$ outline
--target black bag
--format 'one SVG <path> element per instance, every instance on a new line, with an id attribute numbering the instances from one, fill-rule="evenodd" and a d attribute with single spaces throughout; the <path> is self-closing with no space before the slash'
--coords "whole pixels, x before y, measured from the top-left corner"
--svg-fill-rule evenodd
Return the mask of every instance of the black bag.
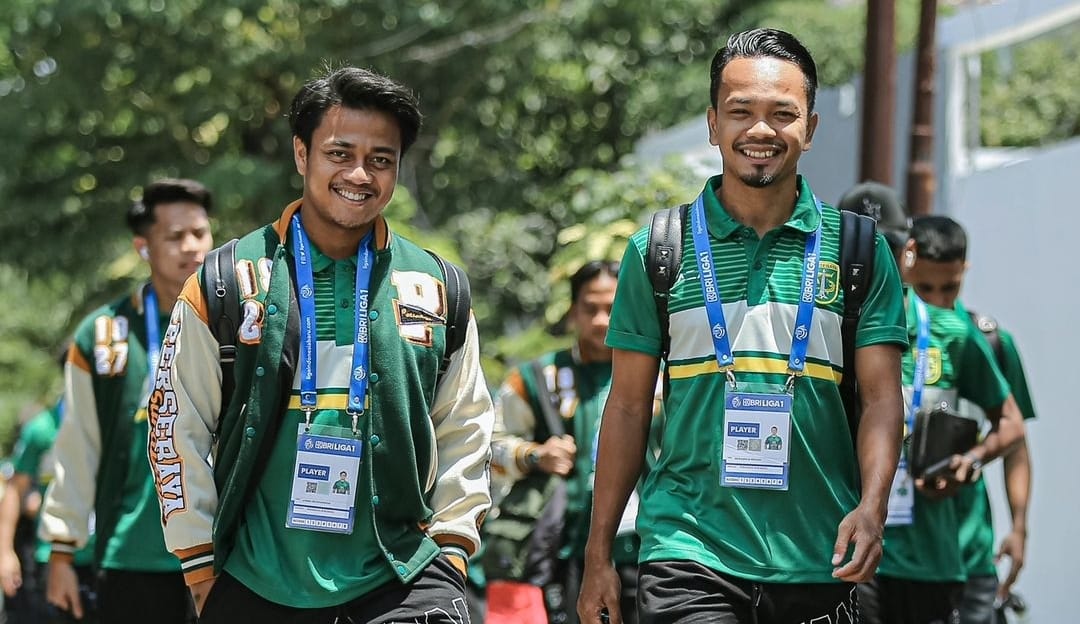
<path id="1" fill-rule="evenodd" d="M 953 455 L 965 453 L 975 446 L 978 440 L 978 425 L 975 420 L 961 416 L 950 409 L 947 404 L 942 403 L 930 409 L 922 408 L 916 412 L 915 423 L 909 455 L 911 466 L 911 474 L 918 478 L 933 476 L 947 469 Z"/>
<path id="2" fill-rule="evenodd" d="M 554 580 L 559 550 L 561 548 L 567 502 L 566 481 L 560 476 L 537 472 L 528 475 L 514 484 L 510 491 L 500 503 L 497 512 L 489 516 L 484 525 L 484 547 L 481 561 L 487 581 L 502 580 L 525 582 L 542 587 Z M 556 398 L 547 387 L 539 362 L 533 361 L 528 367 L 534 378 L 539 395 L 538 399 L 548 433 L 552 436 L 564 435 L 566 430 L 555 406 Z"/>

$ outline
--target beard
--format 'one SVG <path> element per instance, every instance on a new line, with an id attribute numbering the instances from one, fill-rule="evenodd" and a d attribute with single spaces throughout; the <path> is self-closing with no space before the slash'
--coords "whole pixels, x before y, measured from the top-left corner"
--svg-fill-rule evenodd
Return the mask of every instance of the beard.
<path id="1" fill-rule="evenodd" d="M 759 168 L 755 171 L 748 174 L 740 174 L 739 179 L 748 186 L 755 188 L 763 188 L 768 186 L 774 182 L 775 178 L 774 174 L 764 171 L 764 168 Z"/>

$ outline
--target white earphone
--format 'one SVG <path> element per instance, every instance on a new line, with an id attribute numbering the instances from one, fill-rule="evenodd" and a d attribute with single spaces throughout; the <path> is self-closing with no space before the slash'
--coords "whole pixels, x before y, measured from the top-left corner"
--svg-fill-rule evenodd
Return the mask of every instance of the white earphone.
<path id="1" fill-rule="evenodd" d="M 912 268 L 915 263 L 915 255 L 913 251 L 907 251 L 904 255 L 904 263 L 906 268 Z"/>
<path id="2" fill-rule="evenodd" d="M 149 260 L 149 253 L 146 247 L 141 247 L 138 252 L 141 258 L 145 260 Z"/>

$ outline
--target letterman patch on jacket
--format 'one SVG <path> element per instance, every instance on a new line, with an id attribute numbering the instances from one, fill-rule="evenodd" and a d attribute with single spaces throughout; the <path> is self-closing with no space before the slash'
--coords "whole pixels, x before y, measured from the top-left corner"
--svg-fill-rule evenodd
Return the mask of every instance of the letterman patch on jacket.
<path id="1" fill-rule="evenodd" d="M 155 485 L 162 510 L 162 519 L 166 524 L 171 515 L 186 508 L 183 486 L 183 463 L 174 446 L 175 422 L 178 412 L 177 398 L 171 382 L 171 364 L 175 355 L 176 339 L 181 323 L 178 305 L 165 334 L 153 383 L 153 388 L 148 401 L 149 432 L 148 445 L 148 454 L 152 469 Z"/>
<path id="2" fill-rule="evenodd" d="M 235 268 L 241 301 L 242 316 L 240 325 L 238 329 L 238 339 L 241 343 L 249 345 L 257 344 L 261 341 L 265 319 L 265 310 L 262 302 L 256 300 L 261 290 L 268 290 L 269 278 L 269 271 L 266 258 L 262 258 L 257 265 L 249 260 L 238 260 Z"/>
<path id="3" fill-rule="evenodd" d="M 393 301 L 396 321 L 400 335 L 409 342 L 426 347 L 433 346 L 432 325 L 445 325 L 446 296 L 444 283 L 427 273 L 408 271 L 392 271 L 391 282 L 395 288 L 398 296 Z"/>
<path id="4" fill-rule="evenodd" d="M 127 317 L 121 316 L 111 317 L 103 315 L 95 318 L 95 344 L 93 353 L 94 361 L 94 368 L 97 375 L 104 377 L 118 376 L 124 374 L 128 358 L 128 349 L 129 323 Z"/>

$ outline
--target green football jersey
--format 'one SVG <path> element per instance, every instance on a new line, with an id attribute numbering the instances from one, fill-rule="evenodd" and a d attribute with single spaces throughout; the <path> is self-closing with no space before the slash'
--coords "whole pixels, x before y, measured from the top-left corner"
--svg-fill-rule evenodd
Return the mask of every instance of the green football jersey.
<path id="1" fill-rule="evenodd" d="M 705 211 L 714 266 L 741 389 L 764 383 L 776 387 L 785 383 L 802 276 L 806 236 L 821 224 L 821 244 L 815 302 L 804 375 L 795 379 L 790 438 L 783 440 L 789 451 L 789 488 L 786 492 L 720 487 L 726 380 L 716 360 L 689 224 L 685 224 L 681 268 L 672 287 L 668 303 L 670 348 L 666 370 L 665 425 L 660 454 L 642 489 L 638 528 L 641 539 L 641 560 L 694 560 L 722 573 L 762 582 L 793 583 L 833 582 L 831 559 L 838 524 L 858 503 L 857 461 L 838 387 L 844 367 L 841 331 L 844 297 L 840 283 L 840 212 L 826 205 L 819 217 L 808 184 L 800 177 L 798 201 L 788 222 L 761 237 L 732 219 L 716 197 L 722 178 L 716 175 L 705 185 Z M 648 228 L 635 233 L 624 255 L 607 341 L 613 348 L 660 356 L 661 332 L 645 262 Z M 900 280 L 887 244 L 879 234 L 875 252 L 875 270 L 855 339 L 858 347 L 882 344 L 907 345 Z"/>
<path id="2" fill-rule="evenodd" d="M 236 546 L 225 563 L 225 570 L 260 596 L 298 608 L 319 608 L 338 605 L 360 597 L 395 578 L 384 557 L 375 533 L 372 505 L 360 503 L 377 499 L 370 478 L 370 443 L 364 444 L 360 473 L 351 483 L 349 495 L 355 497 L 353 529 L 349 534 L 323 532 L 285 527 L 292 494 L 299 426 L 305 419 L 299 403 L 299 376 L 302 368 L 298 367 L 289 408 L 284 416 L 268 464 L 245 511 L 245 520 L 238 529 Z M 355 333 L 355 301 L 356 257 L 335 261 L 310 246 L 315 296 L 318 389 L 317 406 L 310 423 L 316 426 L 351 427 L 351 418 L 346 410 Z M 369 418 L 359 418 L 359 439 L 379 440 L 369 432 Z M 384 309 L 388 303 L 376 299 L 372 310 Z M 287 600 L 280 596 L 282 586 L 289 588 Z"/>
<path id="3" fill-rule="evenodd" d="M 994 534 L 990 504 L 984 479 L 979 479 L 968 487 L 962 488 L 955 498 L 961 520 L 960 543 L 966 572 L 972 576 L 996 575 Z M 1025 420 L 1032 419 L 1036 416 L 1020 355 L 1012 335 L 999 327 L 997 331 L 1001 347 L 1000 358 L 995 352 L 995 358 L 1009 386 L 1015 400 Z M 963 318 L 971 319 L 961 303 L 957 302 L 956 311 Z"/>
<path id="4" fill-rule="evenodd" d="M 1009 393 L 1009 388 L 997 367 L 989 347 L 972 324 L 954 311 L 927 305 L 930 325 L 930 344 L 927 358 L 926 384 L 922 398 L 923 407 L 945 402 L 955 409 L 962 397 L 986 409 L 1000 407 Z M 935 501 L 916 492 L 912 525 L 886 527 L 883 557 L 878 569 L 881 575 L 904 579 L 935 582 L 963 581 L 966 577 L 959 539 L 961 519 L 955 497 Z M 905 388 L 905 410 L 911 410 L 911 393 L 915 364 L 915 339 L 917 324 L 914 301 L 908 305 L 908 329 L 912 345 L 903 355 L 903 381 Z"/>

